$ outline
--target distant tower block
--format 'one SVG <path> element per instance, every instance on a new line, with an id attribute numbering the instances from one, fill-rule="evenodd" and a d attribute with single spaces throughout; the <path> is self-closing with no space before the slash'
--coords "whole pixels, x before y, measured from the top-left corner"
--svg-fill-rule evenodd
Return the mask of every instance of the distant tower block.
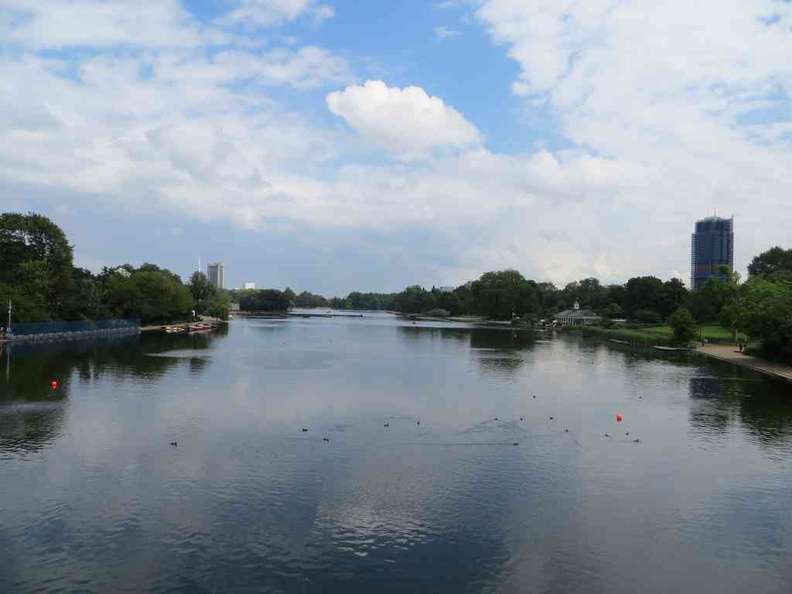
<path id="1" fill-rule="evenodd" d="M 213 264 L 209 264 L 207 270 L 207 274 L 210 284 L 215 287 L 224 289 L 226 285 L 226 276 L 225 265 L 222 263 L 215 263 Z"/>
<path id="2" fill-rule="evenodd" d="M 256 283 L 254 282 L 245 282 L 244 285 L 244 289 L 247 290 L 255 290 L 256 288 Z"/>
<path id="3" fill-rule="evenodd" d="M 715 276 L 727 280 L 719 270 L 719 266 L 726 265 L 732 270 L 734 263 L 734 245 L 733 218 L 726 219 L 713 216 L 697 221 L 695 225 L 695 231 L 692 235 L 691 266 L 691 286 L 693 290 L 701 290 L 705 285 L 708 278 Z"/>

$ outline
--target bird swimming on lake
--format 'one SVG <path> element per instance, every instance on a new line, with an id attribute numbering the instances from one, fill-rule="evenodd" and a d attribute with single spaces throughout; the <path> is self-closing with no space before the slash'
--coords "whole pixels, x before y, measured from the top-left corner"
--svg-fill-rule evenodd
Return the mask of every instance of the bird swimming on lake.
<path id="1" fill-rule="evenodd" d="M 524 419 L 524 417 L 520 417 L 520 420 L 523 421 Z"/>
<path id="2" fill-rule="evenodd" d="M 605 432 L 604 437 L 609 438 L 610 436 L 610 435 L 606 433 Z"/>
<path id="3" fill-rule="evenodd" d="M 420 421 L 417 421 L 417 425 L 420 425 Z"/>
<path id="4" fill-rule="evenodd" d="M 326 437 L 324 438 L 323 439 L 324 442 L 328 442 L 330 441 L 329 438 Z"/>
<path id="5" fill-rule="evenodd" d="M 306 428 L 302 428 L 301 431 L 304 432 L 308 432 L 308 429 Z"/>
<path id="6" fill-rule="evenodd" d="M 636 439 L 635 438 L 634 443 L 640 443 L 640 439 Z"/>
<path id="7" fill-rule="evenodd" d="M 549 420 L 554 420 L 554 418 L 555 417 L 551 416 L 550 415 Z"/>
<path id="8" fill-rule="evenodd" d="M 498 421 L 499 419 L 498 417 L 494 417 L 494 419 L 492 420 Z"/>
<path id="9" fill-rule="evenodd" d="M 535 395 L 534 394 L 533 399 L 536 399 L 538 397 Z"/>
<path id="10" fill-rule="evenodd" d="M 513 445 L 515 446 L 519 446 L 519 443 L 518 442 L 514 442 Z"/>
<path id="11" fill-rule="evenodd" d="M 389 427 L 389 423 L 386 422 L 384 425 L 384 427 Z"/>
<path id="12" fill-rule="evenodd" d="M 565 428 L 565 432 L 568 433 L 569 433 L 569 429 L 567 428 Z"/>
<path id="13" fill-rule="evenodd" d="M 628 436 L 631 434 L 628 432 L 626 432 L 625 435 Z"/>
<path id="14" fill-rule="evenodd" d="M 178 445 L 176 441 L 172 441 L 174 442 L 170 442 L 170 445 L 175 447 L 179 446 Z"/>

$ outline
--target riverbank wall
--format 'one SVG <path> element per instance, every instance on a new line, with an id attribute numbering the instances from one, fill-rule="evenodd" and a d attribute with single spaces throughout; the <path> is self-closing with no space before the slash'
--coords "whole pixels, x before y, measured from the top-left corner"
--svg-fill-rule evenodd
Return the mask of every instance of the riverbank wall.
<path id="1" fill-rule="evenodd" d="M 751 356 L 736 350 L 734 346 L 714 345 L 708 345 L 703 347 L 699 347 L 691 351 L 696 354 L 708 357 L 758 372 L 776 379 L 788 382 L 792 382 L 792 367 L 787 365 Z"/>
<path id="2" fill-rule="evenodd" d="M 140 333 L 140 321 L 136 319 L 129 319 L 125 320 L 110 320 L 94 321 L 60 322 L 20 323 L 12 326 L 9 333 L 4 338 L 6 343 L 11 344 L 48 341 L 58 341 L 97 337 L 105 335 L 134 334 Z"/>

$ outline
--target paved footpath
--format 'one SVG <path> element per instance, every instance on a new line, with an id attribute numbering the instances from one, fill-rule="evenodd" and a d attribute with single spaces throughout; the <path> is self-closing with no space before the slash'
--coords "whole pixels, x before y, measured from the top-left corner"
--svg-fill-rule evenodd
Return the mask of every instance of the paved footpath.
<path id="1" fill-rule="evenodd" d="M 696 352 L 724 361 L 728 362 L 766 374 L 774 377 L 792 382 L 792 366 L 765 360 L 747 355 L 738 351 L 736 347 L 732 345 L 728 346 L 720 345 L 708 345 L 703 347 L 696 347 Z"/>

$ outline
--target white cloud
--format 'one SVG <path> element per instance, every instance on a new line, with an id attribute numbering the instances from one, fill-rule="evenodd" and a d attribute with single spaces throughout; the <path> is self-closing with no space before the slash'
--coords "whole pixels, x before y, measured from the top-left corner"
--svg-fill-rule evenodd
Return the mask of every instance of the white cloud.
<path id="1" fill-rule="evenodd" d="M 304 16 L 312 17 L 317 23 L 334 17 L 334 10 L 332 6 L 318 3 L 314 0 L 241 0 L 238 6 L 223 18 L 223 22 L 228 23 L 238 24 L 246 28 L 253 28 L 268 27 L 288 21 L 292 21 Z"/>
<path id="2" fill-rule="evenodd" d="M 73 46 L 115 46 L 124 45 L 160 47 L 194 46 L 211 41 L 219 41 L 223 38 L 218 32 L 211 33 L 195 23 L 177 0 L 137 0 L 133 2 L 115 3 L 102 0 L 3 0 L 0 4 L 0 21 L 6 21 L 5 42 L 39 48 L 61 48 Z"/>
<path id="3" fill-rule="evenodd" d="M 331 92 L 326 99 L 328 107 L 332 113 L 341 117 L 367 141 L 405 159 L 425 157 L 433 151 L 447 149 L 461 149 L 481 143 L 481 136 L 477 129 L 452 107 L 445 104 L 441 98 L 429 95 L 420 87 L 393 88 L 383 82 L 370 80 L 361 86 L 351 86 L 342 91 Z"/>
<path id="4" fill-rule="evenodd" d="M 434 28 L 435 35 L 439 38 L 442 39 L 453 37 L 461 35 L 461 32 L 459 31 L 449 29 L 445 26 L 438 26 Z"/>
<path id="5" fill-rule="evenodd" d="M 659 272 L 677 270 L 688 260 L 688 236 L 694 219 L 717 211 L 737 215 L 737 259 L 740 264 L 771 244 L 786 241 L 792 220 L 787 198 L 792 191 L 792 137 L 788 134 L 792 71 L 788 48 L 792 47 L 792 4 L 767 0 L 706 0 L 692 5 L 684 0 L 617 2 L 594 0 L 578 4 L 541 0 L 528 3 L 511 0 L 484 0 L 476 14 L 496 42 L 503 44 L 522 70 L 512 90 L 526 99 L 526 111 L 545 104 L 560 118 L 563 133 L 577 144 L 621 162 L 631 163 L 645 172 L 645 183 L 633 187 L 628 211 L 595 214 L 604 225 L 610 217 L 621 217 L 636 250 L 615 267 L 626 274 L 636 274 L 652 265 Z M 740 118 L 761 108 L 767 115 L 751 126 L 744 125 Z M 761 17 L 776 14 L 775 24 L 768 25 Z"/>
<path id="6" fill-rule="evenodd" d="M 327 94 L 326 106 L 357 134 L 319 124 L 314 104 L 306 116 L 268 96 L 269 87 L 287 85 L 299 89 L 353 84 L 350 65 L 327 49 L 311 46 L 264 50 L 236 27 L 213 29 L 202 26 L 175 2 L 114 3 L 83 0 L 72 4 L 90 28 L 65 17 L 61 31 L 52 20 L 66 4 L 55 0 L 0 0 L 1 11 L 27 14 L 9 29 L 14 49 L 0 59 L 0 182 L 60 189 L 117 209 L 226 220 L 245 228 L 264 228 L 276 221 L 347 232 L 370 229 L 383 236 L 414 228 L 428 230 L 451 248 L 433 281 L 454 285 L 490 269 L 514 266 L 532 277 L 562 282 L 595 274 L 608 281 L 651 272 L 665 277 L 686 268 L 692 220 L 713 210 L 737 214 L 738 256 L 744 261 L 771 244 L 788 242 L 792 213 L 792 168 L 789 119 L 760 117 L 745 125 L 745 116 L 788 108 L 791 75 L 788 58 L 790 6 L 762 0 L 706 3 L 707 12 L 679 2 L 611 4 L 599 0 L 578 4 L 485 0 L 477 15 L 521 67 L 513 90 L 526 98 L 526 111 L 538 104 L 553 112 L 576 148 L 505 155 L 485 149 L 480 131 L 447 101 L 418 87 L 394 88 L 376 80 Z M 323 6 L 311 1 L 240 3 L 233 10 L 249 10 L 256 27 L 318 16 Z M 360 147 L 358 138 L 397 157 L 377 167 Z M 75 59 L 55 58 L 38 50 L 79 45 L 91 49 Z M 769 27 L 755 17 L 777 9 L 781 19 Z M 136 46 L 136 51 L 116 51 L 123 44 Z"/>

